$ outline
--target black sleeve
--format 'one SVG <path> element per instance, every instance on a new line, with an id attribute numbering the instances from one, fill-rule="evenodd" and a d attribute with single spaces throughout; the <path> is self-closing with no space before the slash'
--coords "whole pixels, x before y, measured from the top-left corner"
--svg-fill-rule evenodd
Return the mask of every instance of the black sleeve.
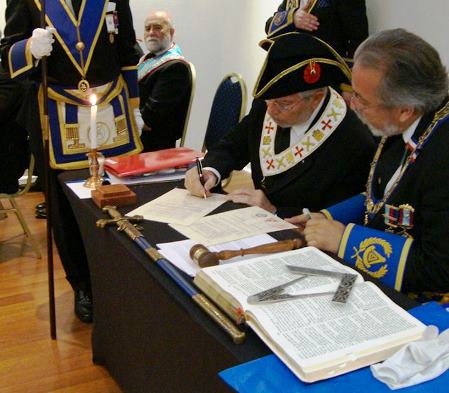
<path id="1" fill-rule="evenodd" d="M 129 4 L 129 0 L 120 0 L 117 4 L 120 17 L 119 25 L 118 44 L 120 60 L 120 67 L 131 66 L 135 66 L 138 62 L 140 57 L 135 45 L 136 45 L 136 38 L 134 29 L 132 16 Z"/>
<path id="2" fill-rule="evenodd" d="M 4 31 L 4 37 L 0 43 L 0 47 L 2 62 L 6 69 L 8 62 L 8 58 L 9 48 L 15 43 L 22 40 L 27 39 L 31 36 L 34 27 L 32 17 L 26 0 L 16 0 L 8 2 L 5 14 L 6 23 Z"/>
<path id="3" fill-rule="evenodd" d="M 365 0 L 337 0 L 337 7 L 338 17 L 340 21 L 340 26 L 346 45 L 346 47 L 342 55 L 347 57 L 352 58 L 356 49 L 368 36 L 368 22 L 366 12 Z"/>
<path id="4" fill-rule="evenodd" d="M 176 122 L 180 108 L 185 100 L 191 89 L 189 69 L 186 63 L 179 61 L 175 61 L 158 71 L 158 75 L 154 85 L 151 88 L 150 95 L 141 104 L 142 117 L 146 125 L 152 128 L 176 131 L 176 127 L 170 127 L 170 122 Z M 142 83 L 145 84 L 145 78 Z"/>
<path id="5" fill-rule="evenodd" d="M 422 182 L 422 191 L 419 214 L 415 214 L 415 227 L 420 228 L 420 234 L 413 242 L 407 260 L 404 283 L 406 283 L 404 291 L 434 291 L 449 292 L 449 286 L 449 164 L 449 159 L 446 148 L 449 138 L 443 137 L 433 143 L 432 149 L 426 153 L 424 147 L 422 160 L 427 159 L 428 163 L 422 172 L 422 178 L 416 181 Z M 449 129 L 447 126 L 442 133 L 447 133 Z M 416 163 L 421 159 L 418 155 Z"/>

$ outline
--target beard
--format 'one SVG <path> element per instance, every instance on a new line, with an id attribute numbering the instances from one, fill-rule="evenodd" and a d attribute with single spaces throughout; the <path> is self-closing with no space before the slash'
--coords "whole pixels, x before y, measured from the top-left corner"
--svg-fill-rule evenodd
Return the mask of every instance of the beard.
<path id="1" fill-rule="evenodd" d="M 169 36 L 165 36 L 161 39 L 160 39 L 152 37 L 147 37 L 145 40 L 145 44 L 149 52 L 154 53 L 155 53 L 167 50 L 170 46 L 171 45 L 170 38 Z"/>
<path id="2" fill-rule="evenodd" d="M 355 113 L 361 122 L 368 127 L 371 133 L 376 137 L 389 137 L 395 135 L 401 134 L 402 130 L 398 127 L 394 125 L 390 124 L 385 125 L 382 130 L 371 125 L 366 119 L 363 115 L 356 110 L 354 110 Z"/>

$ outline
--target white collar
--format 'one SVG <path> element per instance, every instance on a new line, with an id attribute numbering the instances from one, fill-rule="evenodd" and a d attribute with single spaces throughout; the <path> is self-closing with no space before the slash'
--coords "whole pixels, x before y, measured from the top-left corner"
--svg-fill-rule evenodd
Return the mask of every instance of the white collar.
<path id="1" fill-rule="evenodd" d="M 408 144 L 412 138 L 412 137 L 415 132 L 420 120 L 421 120 L 422 116 L 420 116 L 402 133 L 402 137 L 405 144 Z"/>
<path id="2" fill-rule="evenodd" d="M 304 122 L 300 124 L 293 125 L 291 128 L 290 133 L 290 146 L 294 145 L 298 141 L 302 138 L 310 127 L 311 124 L 321 109 L 323 105 L 324 101 L 327 96 L 328 92 L 326 92 L 326 93 L 322 98 L 320 102 L 313 112 L 311 116 Z"/>

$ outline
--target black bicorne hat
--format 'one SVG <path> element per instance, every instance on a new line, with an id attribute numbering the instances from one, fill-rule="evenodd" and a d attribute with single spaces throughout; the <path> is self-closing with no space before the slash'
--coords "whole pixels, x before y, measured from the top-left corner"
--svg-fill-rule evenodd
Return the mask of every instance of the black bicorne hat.
<path id="1" fill-rule="evenodd" d="M 344 60 L 332 47 L 320 39 L 305 33 L 291 32 L 261 41 L 259 45 L 268 51 L 267 55 L 254 88 L 253 94 L 254 98 L 269 99 L 287 96 L 299 92 L 303 92 L 327 86 L 337 86 L 341 83 L 351 81 L 351 72 Z"/>

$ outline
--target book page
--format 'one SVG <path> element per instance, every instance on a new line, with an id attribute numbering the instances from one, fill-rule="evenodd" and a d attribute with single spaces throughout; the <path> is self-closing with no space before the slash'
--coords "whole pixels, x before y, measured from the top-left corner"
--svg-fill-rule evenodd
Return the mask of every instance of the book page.
<path id="1" fill-rule="evenodd" d="M 205 216 L 222 204 L 226 202 L 225 196 L 220 194 L 213 194 L 206 199 L 197 197 L 190 194 L 186 189 L 175 188 L 170 191 L 128 213 L 128 215 L 142 215 L 144 219 L 167 223 L 175 223 L 185 225 L 189 225 Z"/>
<path id="2" fill-rule="evenodd" d="M 205 217 L 196 221 L 188 226 L 175 224 L 170 226 L 185 236 L 207 246 L 227 242 L 260 234 L 295 228 L 295 226 L 257 206 L 247 207 L 248 208 L 237 209 Z"/>
<path id="3" fill-rule="evenodd" d="M 247 296 L 292 279 L 292 275 L 282 265 L 296 260 L 296 264 L 304 266 L 308 263 L 315 262 L 314 267 L 330 270 L 336 268 L 337 261 L 329 262 L 330 257 L 316 249 L 309 247 L 303 249 L 291 251 L 274 256 L 254 259 L 236 264 L 203 269 L 205 275 L 225 292 L 231 294 L 240 304 L 245 311 L 248 323 L 265 342 L 287 365 L 301 379 L 309 382 L 333 376 L 383 360 L 407 342 L 420 338 L 425 326 L 394 303 L 373 284 L 358 279 L 346 304 L 332 302 L 332 294 L 272 303 L 262 303 L 249 305 L 246 301 Z M 288 293 L 299 293 L 305 290 L 315 292 L 319 290 L 327 291 L 339 284 L 328 281 L 339 281 L 335 278 L 311 276 L 288 288 Z"/>
<path id="4" fill-rule="evenodd" d="M 202 273 L 223 290 L 230 293 L 246 308 L 246 300 L 248 296 L 287 282 L 300 276 L 291 272 L 284 266 L 289 265 L 295 265 L 320 269 L 358 274 L 357 282 L 363 282 L 362 276 L 351 268 L 343 265 L 318 249 L 311 247 L 306 247 L 296 250 L 266 255 L 247 261 L 237 262 L 224 268 L 216 267 L 204 268 Z M 339 278 L 320 276 L 308 276 L 308 277 L 286 288 L 284 292 L 293 294 L 336 290 L 340 282 Z"/>

